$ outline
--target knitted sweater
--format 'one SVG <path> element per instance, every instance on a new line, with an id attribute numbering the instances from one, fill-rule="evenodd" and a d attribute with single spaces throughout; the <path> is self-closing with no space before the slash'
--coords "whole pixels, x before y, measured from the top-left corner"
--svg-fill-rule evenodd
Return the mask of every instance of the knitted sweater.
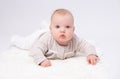
<path id="1" fill-rule="evenodd" d="M 95 50 L 94 46 L 87 42 L 86 40 L 78 38 L 75 34 L 74 34 L 72 39 L 71 40 L 68 44 L 67 46 L 63 46 L 59 45 L 53 37 L 50 32 L 46 32 L 40 36 L 36 42 L 35 42 L 30 50 L 31 51 L 30 56 L 32 56 L 33 57 L 36 64 L 40 64 L 43 60 L 48 59 L 64 59 L 69 58 L 74 56 L 78 53 L 82 55 L 88 56 L 90 54 L 96 54 L 96 50 Z"/>

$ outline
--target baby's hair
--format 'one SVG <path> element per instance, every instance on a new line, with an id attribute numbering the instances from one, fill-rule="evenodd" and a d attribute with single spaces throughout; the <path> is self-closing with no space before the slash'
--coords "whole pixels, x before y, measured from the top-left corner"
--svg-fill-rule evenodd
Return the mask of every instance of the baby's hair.
<path id="1" fill-rule="evenodd" d="M 51 21 L 53 17 L 55 14 L 63 15 L 70 14 L 72 17 L 73 19 L 73 16 L 71 12 L 69 10 L 65 9 L 58 9 L 54 11 L 51 17 Z"/>

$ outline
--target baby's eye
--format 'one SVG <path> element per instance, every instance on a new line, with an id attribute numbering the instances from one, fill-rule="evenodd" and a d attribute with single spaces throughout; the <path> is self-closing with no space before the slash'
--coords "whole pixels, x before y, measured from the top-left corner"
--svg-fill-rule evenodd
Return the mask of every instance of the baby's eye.
<path id="1" fill-rule="evenodd" d="M 55 26 L 56 28 L 60 28 L 60 26 L 58 25 Z"/>
<path id="2" fill-rule="evenodd" d="M 70 28 L 70 26 L 66 26 L 66 28 Z"/>

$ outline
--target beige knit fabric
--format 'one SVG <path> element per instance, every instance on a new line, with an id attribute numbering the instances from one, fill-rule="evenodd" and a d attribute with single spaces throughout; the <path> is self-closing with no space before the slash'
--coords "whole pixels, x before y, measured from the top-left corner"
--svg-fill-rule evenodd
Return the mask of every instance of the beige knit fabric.
<path id="1" fill-rule="evenodd" d="M 50 32 L 47 32 L 45 33 L 41 36 L 39 38 L 34 44 L 30 50 L 31 51 L 30 56 L 32 56 L 34 59 L 35 63 L 40 64 L 43 60 L 48 59 L 64 59 L 75 56 L 77 52 L 78 53 L 82 55 L 86 56 L 90 54 L 96 54 L 96 50 L 95 50 L 94 46 L 87 42 L 86 40 L 78 38 L 74 33 L 74 35 L 72 39 L 69 43 L 68 46 L 60 46 L 53 38 Z"/>

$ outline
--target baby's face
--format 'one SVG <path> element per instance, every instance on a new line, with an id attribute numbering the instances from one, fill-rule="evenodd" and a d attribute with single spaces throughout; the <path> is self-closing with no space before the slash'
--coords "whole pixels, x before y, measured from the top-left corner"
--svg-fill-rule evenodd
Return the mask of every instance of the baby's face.
<path id="1" fill-rule="evenodd" d="M 72 39 L 74 30 L 74 22 L 72 16 L 69 14 L 64 15 L 60 15 L 56 14 L 57 15 L 53 16 L 50 28 L 52 34 L 55 40 L 61 45 L 64 45 L 62 46 L 68 45 L 69 41 Z"/>

